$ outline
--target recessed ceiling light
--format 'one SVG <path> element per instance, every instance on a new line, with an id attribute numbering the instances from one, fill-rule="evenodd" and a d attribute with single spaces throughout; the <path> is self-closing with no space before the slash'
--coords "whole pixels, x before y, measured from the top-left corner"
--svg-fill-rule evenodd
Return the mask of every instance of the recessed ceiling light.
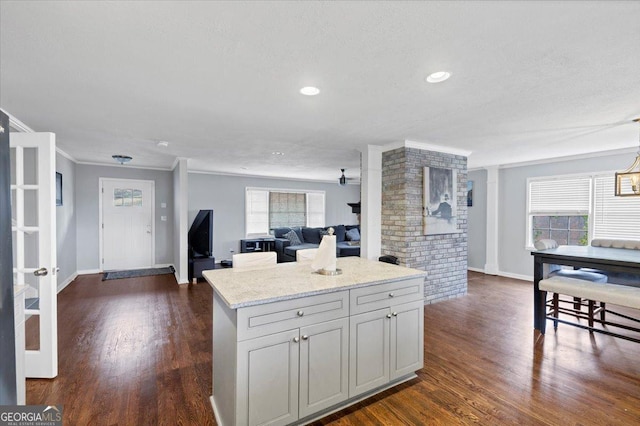
<path id="1" fill-rule="evenodd" d="M 272 155 L 277 156 L 282 156 L 286 155 L 282 152 L 278 151 L 275 151 L 271 153 Z"/>
<path id="2" fill-rule="evenodd" d="M 300 91 L 301 94 L 309 96 L 314 96 L 320 93 L 320 90 L 316 87 L 310 86 L 306 86 L 308 87 L 303 87 Z"/>
<path id="3" fill-rule="evenodd" d="M 158 147 L 167 147 L 169 146 L 169 142 L 165 141 L 159 141 L 157 144 Z"/>
<path id="4" fill-rule="evenodd" d="M 426 79 L 427 82 L 432 83 L 437 83 L 442 82 L 448 79 L 451 75 L 449 72 L 443 71 L 439 71 L 441 72 L 436 72 L 429 75 Z"/>

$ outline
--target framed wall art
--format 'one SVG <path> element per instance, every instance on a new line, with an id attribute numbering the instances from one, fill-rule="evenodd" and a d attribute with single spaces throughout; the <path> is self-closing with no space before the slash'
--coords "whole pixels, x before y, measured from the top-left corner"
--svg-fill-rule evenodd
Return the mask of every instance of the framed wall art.
<path id="1" fill-rule="evenodd" d="M 431 167 L 424 167 L 423 182 L 423 235 L 431 235 L 453 233 L 458 232 L 457 225 L 457 202 L 456 191 L 457 173 L 455 169 L 450 169 Z"/>

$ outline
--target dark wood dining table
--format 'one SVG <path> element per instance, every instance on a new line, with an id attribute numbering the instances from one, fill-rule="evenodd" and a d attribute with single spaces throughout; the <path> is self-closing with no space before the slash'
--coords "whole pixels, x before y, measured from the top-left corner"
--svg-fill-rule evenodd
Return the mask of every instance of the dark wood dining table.
<path id="1" fill-rule="evenodd" d="M 623 272 L 640 275 L 640 250 L 617 248 L 608 248 L 588 246 L 561 246 L 552 249 L 532 251 L 534 258 L 534 329 L 540 331 L 541 335 L 545 333 L 546 317 L 545 309 L 547 292 L 539 289 L 539 283 L 544 277 L 544 264 L 554 264 L 571 266 L 575 268 L 590 268 L 613 272 Z"/>

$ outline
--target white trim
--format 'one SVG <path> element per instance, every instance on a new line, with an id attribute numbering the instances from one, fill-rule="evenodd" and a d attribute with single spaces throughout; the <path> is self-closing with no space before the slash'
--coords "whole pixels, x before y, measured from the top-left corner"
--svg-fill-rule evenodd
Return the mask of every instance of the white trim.
<path id="1" fill-rule="evenodd" d="M 231 173 L 223 172 L 210 171 L 196 170 L 188 170 L 188 173 L 201 174 L 211 175 L 228 176 L 248 178 L 267 179 L 279 180 L 298 181 L 309 182 L 334 184 L 338 185 L 338 181 L 339 177 L 334 180 L 309 179 L 303 178 L 269 176 L 250 174 Z M 360 185 L 360 179 L 356 178 L 348 178 L 346 185 Z"/>
<path id="2" fill-rule="evenodd" d="M 99 221 L 98 225 L 99 229 L 99 254 L 98 263 L 103 269 L 103 262 L 102 262 L 104 254 L 103 249 L 103 239 L 104 229 L 102 225 L 103 223 L 103 186 L 105 181 L 116 181 L 139 182 L 150 183 L 152 188 L 151 195 L 152 199 L 151 204 L 151 224 L 152 228 L 151 255 L 151 264 L 154 265 L 155 263 L 156 237 L 155 239 L 156 232 L 155 217 L 155 180 L 133 179 L 99 177 L 98 197 L 99 199 Z"/>
<path id="3" fill-rule="evenodd" d="M 104 272 L 100 269 L 89 269 L 85 270 L 79 270 L 77 271 L 77 275 L 87 275 L 103 273 Z"/>
<path id="4" fill-rule="evenodd" d="M 65 280 L 61 283 L 57 285 L 57 293 L 59 293 L 65 288 L 79 276 L 78 272 L 74 272 Z"/>
<path id="5" fill-rule="evenodd" d="M 76 161 L 77 164 L 84 165 L 89 165 L 105 167 L 123 168 L 130 169 L 158 170 L 159 171 L 171 171 L 171 169 L 169 168 L 158 167 L 144 166 L 131 165 L 130 163 L 125 165 L 117 164 L 104 163 L 92 162 L 80 161 Z"/>
<path id="6" fill-rule="evenodd" d="M 513 273 L 502 271 L 498 271 L 498 275 L 504 277 L 533 282 L 533 276 L 526 275 Z"/>
<path id="7" fill-rule="evenodd" d="M 56 147 L 56 152 L 62 156 L 66 158 L 75 163 L 77 163 L 77 160 L 69 154 L 64 151 L 58 147 Z"/>
<path id="8" fill-rule="evenodd" d="M 534 160 L 512 163 L 497 164 L 495 165 L 502 169 L 529 166 L 552 163 L 585 159 L 601 157 L 603 156 L 629 154 L 636 154 L 638 149 L 637 147 L 633 148 L 623 148 L 612 150 L 599 151 L 581 154 L 577 154 L 559 157 L 545 158 Z M 475 167 L 468 171 L 490 167 L 490 165 L 485 165 L 483 166 Z"/>
<path id="9" fill-rule="evenodd" d="M 485 272 L 484 269 L 480 268 L 471 267 L 467 267 L 468 272 L 469 271 L 483 273 Z"/>
<path id="10" fill-rule="evenodd" d="M 410 140 L 404 140 L 390 143 L 380 147 L 383 153 L 384 152 L 400 148 L 410 148 L 443 153 L 467 157 L 474 151 L 428 143 Z"/>
<path id="11" fill-rule="evenodd" d="M 161 268 L 170 267 L 174 267 L 175 270 L 175 266 L 171 263 L 157 264 L 157 263 L 153 265 L 152 268 Z M 140 268 L 135 268 L 138 269 L 142 269 Z"/>
<path id="12" fill-rule="evenodd" d="M 35 130 L 34 130 L 22 122 L 5 110 L 1 108 L 0 107 L 0 111 L 4 113 L 9 117 L 9 121 L 10 127 L 12 127 L 20 131 L 21 132 L 31 133 L 35 133 Z"/>
<path id="13" fill-rule="evenodd" d="M 174 276 L 178 285 L 185 285 L 189 284 L 188 277 L 187 280 L 183 282 L 182 283 L 178 274 L 178 272 L 176 269 L 176 273 L 175 271 Z"/>

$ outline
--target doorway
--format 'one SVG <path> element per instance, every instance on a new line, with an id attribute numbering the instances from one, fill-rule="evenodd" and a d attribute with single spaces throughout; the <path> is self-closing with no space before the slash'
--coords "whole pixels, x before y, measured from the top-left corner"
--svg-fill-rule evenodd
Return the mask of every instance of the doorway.
<path id="1" fill-rule="evenodd" d="M 136 269 L 153 267 L 155 263 L 155 182 L 146 180 L 100 178 L 100 216 L 101 266 L 102 271 Z"/>

